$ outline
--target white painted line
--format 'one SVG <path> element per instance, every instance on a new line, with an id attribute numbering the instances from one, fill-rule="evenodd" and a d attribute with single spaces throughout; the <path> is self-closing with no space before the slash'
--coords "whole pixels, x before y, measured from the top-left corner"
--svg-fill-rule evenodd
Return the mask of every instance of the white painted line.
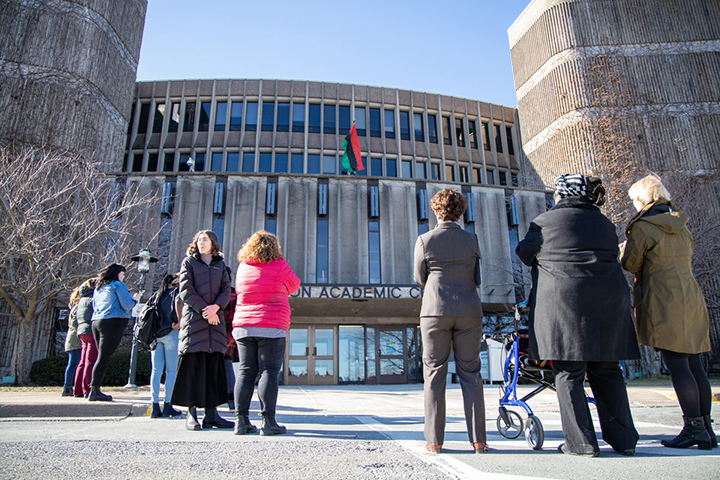
<path id="1" fill-rule="evenodd" d="M 441 454 L 440 455 L 431 453 L 425 450 L 424 442 L 414 440 L 400 439 L 400 432 L 395 430 L 390 426 L 377 421 L 373 416 L 355 416 L 359 421 L 385 436 L 419 459 L 435 467 L 452 478 L 461 480 L 465 479 L 502 480 L 548 480 L 534 477 L 487 472 L 483 472 L 449 455 Z"/>

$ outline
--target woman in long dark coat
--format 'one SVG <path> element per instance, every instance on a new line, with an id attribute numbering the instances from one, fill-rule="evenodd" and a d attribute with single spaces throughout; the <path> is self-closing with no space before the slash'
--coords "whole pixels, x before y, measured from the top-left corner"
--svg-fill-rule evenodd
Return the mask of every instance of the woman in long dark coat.
<path id="1" fill-rule="evenodd" d="M 188 256 L 183 260 L 180 275 L 179 297 L 182 301 L 178 350 L 180 357 L 176 381 L 172 397 L 172 405 L 189 406 L 186 428 L 191 431 L 214 427 L 221 428 L 234 428 L 234 423 L 225 420 L 218 414 L 217 406 L 227 402 L 227 388 L 224 358 L 227 347 L 226 328 L 222 311 L 229 303 L 231 285 L 216 234 L 208 229 L 197 233 L 187 251 Z M 206 409 L 201 428 L 197 418 L 197 406 Z"/>
<path id="2" fill-rule="evenodd" d="M 618 262 L 618 242 L 614 226 L 597 207 L 604 202 L 604 190 L 599 179 L 576 175 L 562 175 L 555 180 L 557 205 L 534 219 L 525 238 L 517 248 L 516 253 L 524 263 L 532 268 L 532 292 L 530 300 L 530 357 L 537 360 L 552 360 L 565 442 L 559 449 L 568 454 L 598 456 L 599 448 L 583 387 L 586 373 L 596 401 L 604 440 L 619 453 L 632 456 L 639 436 L 634 426 L 619 360 L 640 358 L 632 317 L 629 288 Z"/>

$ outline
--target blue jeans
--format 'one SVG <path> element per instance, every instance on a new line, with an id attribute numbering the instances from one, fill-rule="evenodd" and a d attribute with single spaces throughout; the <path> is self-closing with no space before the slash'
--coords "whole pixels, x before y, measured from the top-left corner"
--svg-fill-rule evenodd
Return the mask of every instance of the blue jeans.
<path id="1" fill-rule="evenodd" d="M 179 330 L 172 330 L 169 334 L 157 339 L 157 343 L 156 347 L 151 353 L 152 370 L 151 375 L 151 395 L 152 403 L 159 403 L 160 384 L 163 371 L 166 370 L 165 387 L 165 403 L 170 404 L 177 373 L 179 358 L 178 352 Z"/>
<path id="2" fill-rule="evenodd" d="M 77 349 L 73 350 L 67 351 L 68 355 L 68 363 L 65 372 L 64 383 L 64 387 L 69 388 L 73 388 L 74 384 L 74 380 L 77 367 L 80 361 L 82 349 Z"/>
<path id="3" fill-rule="evenodd" d="M 275 414 L 278 394 L 278 375 L 283 363 L 286 338 L 279 338 L 244 337 L 237 340 L 240 364 L 239 375 L 235 385 L 235 391 L 236 413 L 243 415 L 248 415 L 256 377 L 260 372 L 260 378 L 258 386 L 258 396 L 260 401 L 262 414 Z"/>

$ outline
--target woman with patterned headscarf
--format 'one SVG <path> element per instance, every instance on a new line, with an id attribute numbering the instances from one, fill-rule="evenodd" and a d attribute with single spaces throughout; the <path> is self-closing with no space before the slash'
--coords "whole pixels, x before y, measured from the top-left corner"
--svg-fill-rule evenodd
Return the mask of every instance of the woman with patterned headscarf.
<path id="1" fill-rule="evenodd" d="M 531 267 L 532 289 L 530 300 L 530 357 L 536 360 L 552 360 L 565 443 L 558 448 L 565 454 L 599 456 L 599 448 L 583 386 L 586 374 L 596 401 L 603 438 L 617 452 L 624 455 L 633 455 L 639 436 L 634 426 L 619 360 L 640 358 L 633 324 L 629 290 L 618 261 L 618 241 L 613 224 L 597 208 L 604 203 L 605 191 L 599 178 L 567 173 L 554 179 L 556 206 L 534 219 L 523 241 L 518 245 L 516 252 L 523 263 Z"/>

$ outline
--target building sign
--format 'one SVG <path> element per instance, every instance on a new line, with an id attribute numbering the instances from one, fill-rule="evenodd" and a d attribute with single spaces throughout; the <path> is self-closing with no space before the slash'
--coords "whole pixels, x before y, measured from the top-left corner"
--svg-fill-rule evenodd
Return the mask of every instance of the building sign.
<path id="1" fill-rule="evenodd" d="M 331 285 L 317 286 L 311 285 L 309 286 L 301 286 L 299 291 L 292 295 L 291 298 L 318 298 L 341 299 L 421 299 L 421 290 L 419 286 L 404 286 L 394 285 L 372 286 L 355 286 Z"/>

